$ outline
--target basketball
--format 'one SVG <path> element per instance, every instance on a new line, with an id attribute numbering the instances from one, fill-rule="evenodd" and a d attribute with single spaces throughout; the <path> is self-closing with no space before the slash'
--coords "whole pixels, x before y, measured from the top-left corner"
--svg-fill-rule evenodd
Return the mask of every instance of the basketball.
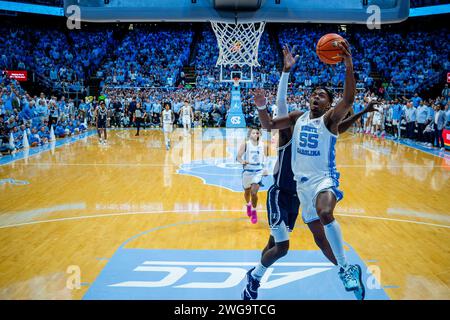
<path id="1" fill-rule="evenodd" d="M 344 41 L 344 38 L 337 34 L 333 33 L 329 33 L 321 37 L 318 42 L 316 46 L 316 52 L 318 56 L 321 61 L 327 64 L 335 64 L 342 61 L 342 57 L 337 56 L 343 52 L 338 46 L 339 41 Z"/>

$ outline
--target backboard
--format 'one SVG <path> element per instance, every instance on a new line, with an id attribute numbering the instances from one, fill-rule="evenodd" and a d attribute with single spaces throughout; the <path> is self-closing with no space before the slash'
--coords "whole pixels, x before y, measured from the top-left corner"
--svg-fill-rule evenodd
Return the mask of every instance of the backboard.
<path id="1" fill-rule="evenodd" d="M 260 21 L 280 23 L 314 23 L 365 24 L 371 15 L 380 12 L 380 24 L 397 23 L 407 19 L 409 12 L 409 0 L 403 0 L 172 0 L 168 1 L 154 0 L 135 0 L 131 1 L 119 0 L 65 0 L 65 13 L 69 18 L 73 12 L 69 6 L 74 5 L 79 6 L 81 15 L 80 20 L 88 22 L 206 22 L 213 21 L 238 22 L 243 23 Z"/>

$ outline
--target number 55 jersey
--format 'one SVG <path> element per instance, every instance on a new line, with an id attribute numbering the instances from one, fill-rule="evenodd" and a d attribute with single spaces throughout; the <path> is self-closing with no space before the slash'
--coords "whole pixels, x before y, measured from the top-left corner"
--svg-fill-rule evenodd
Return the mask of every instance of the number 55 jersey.
<path id="1" fill-rule="evenodd" d="M 297 183 L 297 191 L 302 207 L 302 216 L 305 223 L 308 223 L 318 219 L 316 211 L 316 202 L 317 196 L 322 192 L 329 191 L 335 195 L 337 202 L 343 198 L 343 193 L 338 189 L 339 183 L 339 174 L 336 169 L 335 154 L 335 147 L 337 136 L 331 133 L 326 127 L 324 121 L 324 115 L 318 118 L 310 119 L 310 112 L 308 111 L 298 118 L 294 128 L 291 162 L 294 178 Z"/>

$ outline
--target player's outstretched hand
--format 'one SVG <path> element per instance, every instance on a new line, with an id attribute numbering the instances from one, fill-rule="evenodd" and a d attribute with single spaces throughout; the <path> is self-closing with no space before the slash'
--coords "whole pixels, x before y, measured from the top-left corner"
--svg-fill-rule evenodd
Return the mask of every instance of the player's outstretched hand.
<path id="1" fill-rule="evenodd" d="M 267 101 L 266 97 L 265 96 L 265 91 L 262 89 L 257 89 L 255 90 L 254 99 L 255 103 L 257 107 L 262 107 L 266 105 Z"/>
<path id="2" fill-rule="evenodd" d="M 347 40 L 345 40 L 338 43 L 338 47 L 342 50 L 342 54 L 339 54 L 337 55 L 343 58 L 343 61 L 347 67 L 349 67 L 353 66 L 352 61 L 352 57 L 349 42 L 348 44 Z"/>
<path id="3" fill-rule="evenodd" d="M 295 58 L 294 56 L 296 48 L 296 46 L 293 47 L 292 51 L 290 50 L 288 45 L 286 43 L 283 47 L 283 60 L 284 64 L 283 68 L 283 72 L 290 72 L 291 69 L 299 59 L 299 55 L 295 55 Z"/>

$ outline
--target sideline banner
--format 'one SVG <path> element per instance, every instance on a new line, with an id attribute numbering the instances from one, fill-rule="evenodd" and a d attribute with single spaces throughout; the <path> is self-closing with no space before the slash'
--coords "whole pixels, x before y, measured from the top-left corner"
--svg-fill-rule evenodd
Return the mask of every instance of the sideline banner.
<path id="1" fill-rule="evenodd" d="M 6 73 L 10 79 L 15 79 L 21 82 L 27 81 L 28 80 L 27 75 L 27 71 L 23 70 L 19 71 L 15 71 L 5 70 Z"/>

